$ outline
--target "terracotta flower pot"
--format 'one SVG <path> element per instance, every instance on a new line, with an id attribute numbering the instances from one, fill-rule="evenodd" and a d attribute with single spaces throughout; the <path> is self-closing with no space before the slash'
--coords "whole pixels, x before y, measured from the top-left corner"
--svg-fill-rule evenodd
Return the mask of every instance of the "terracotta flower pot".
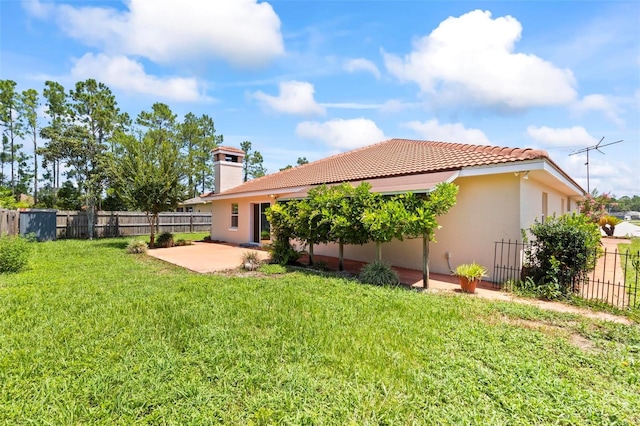
<path id="1" fill-rule="evenodd" d="M 461 287 L 462 292 L 469 293 L 475 293 L 477 284 L 480 280 L 478 279 L 470 280 L 467 278 L 459 275 L 459 279 Z"/>

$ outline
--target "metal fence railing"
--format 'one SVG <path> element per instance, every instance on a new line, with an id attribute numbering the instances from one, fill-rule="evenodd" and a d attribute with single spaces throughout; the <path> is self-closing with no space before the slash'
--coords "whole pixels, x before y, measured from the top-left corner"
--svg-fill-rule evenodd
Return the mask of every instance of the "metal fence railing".
<path id="1" fill-rule="evenodd" d="M 640 307 L 640 252 L 628 250 L 604 249 L 593 253 L 597 258 L 594 267 L 585 274 L 560 277 L 563 285 L 567 286 L 574 295 L 587 299 L 600 301 L 619 308 Z M 525 279 L 529 272 L 527 254 L 532 246 L 521 241 L 503 240 L 495 242 L 494 255 L 494 263 L 492 280 L 495 287 L 507 290 L 511 290 Z"/>

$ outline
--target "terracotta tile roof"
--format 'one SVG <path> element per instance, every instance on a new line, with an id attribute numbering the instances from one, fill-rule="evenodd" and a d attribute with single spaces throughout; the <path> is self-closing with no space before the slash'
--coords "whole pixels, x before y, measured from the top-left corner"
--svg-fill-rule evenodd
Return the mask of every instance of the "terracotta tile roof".
<path id="1" fill-rule="evenodd" d="M 326 183 L 331 183 L 424 173 L 459 170 L 465 167 L 480 166 L 521 161 L 533 159 L 549 159 L 547 151 L 529 149 L 474 145 L 455 143 L 397 139 L 392 139 L 336 155 L 246 182 L 241 185 L 223 192 L 222 195 L 289 188 Z"/>

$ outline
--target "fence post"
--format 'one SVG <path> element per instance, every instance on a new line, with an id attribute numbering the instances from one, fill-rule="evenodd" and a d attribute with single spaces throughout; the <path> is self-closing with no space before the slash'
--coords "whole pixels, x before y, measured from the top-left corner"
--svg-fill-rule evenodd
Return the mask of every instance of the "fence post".
<path id="1" fill-rule="evenodd" d="M 194 218 L 193 211 L 190 215 L 190 232 L 193 232 L 194 225 L 193 227 L 194 222 Z"/>

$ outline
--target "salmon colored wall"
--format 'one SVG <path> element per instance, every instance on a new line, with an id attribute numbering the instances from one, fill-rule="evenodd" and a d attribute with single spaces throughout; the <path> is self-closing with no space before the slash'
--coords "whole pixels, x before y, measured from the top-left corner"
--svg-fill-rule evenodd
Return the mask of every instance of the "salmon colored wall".
<path id="1" fill-rule="evenodd" d="M 221 200 L 214 200 L 212 203 L 212 216 L 211 239 L 218 240 L 238 244 L 243 244 L 251 241 L 251 230 L 253 225 L 252 212 L 252 204 L 259 203 L 273 203 L 273 199 L 268 196 L 250 199 L 244 198 Z M 238 227 L 235 229 L 231 228 L 231 207 L 233 203 L 238 203 Z"/>

